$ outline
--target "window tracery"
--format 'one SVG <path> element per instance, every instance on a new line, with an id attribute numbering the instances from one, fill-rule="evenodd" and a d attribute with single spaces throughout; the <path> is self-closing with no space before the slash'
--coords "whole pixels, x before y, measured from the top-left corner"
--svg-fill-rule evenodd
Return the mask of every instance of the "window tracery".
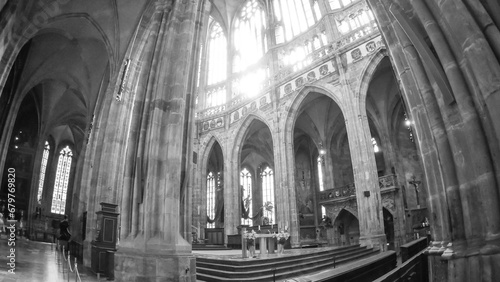
<path id="1" fill-rule="evenodd" d="M 48 141 L 45 141 L 45 144 L 41 163 L 40 170 L 38 193 L 37 198 L 37 199 L 39 203 L 42 199 L 44 185 L 45 175 L 48 159 L 50 151 L 50 146 Z"/>
<path id="2" fill-rule="evenodd" d="M 274 199 L 274 177 L 273 170 L 268 166 L 266 166 L 264 170 L 263 170 L 261 174 L 262 180 L 262 194 L 263 203 L 262 201 L 263 206 L 269 205 L 266 203 L 270 203 L 273 208 L 275 204 Z M 275 209 L 272 209 L 272 211 L 267 212 L 267 216 L 265 212 L 264 215 L 268 217 L 270 223 L 274 223 L 275 217 Z"/>
<path id="3" fill-rule="evenodd" d="M 207 177 L 207 217 L 211 219 L 215 219 L 215 186 L 216 182 L 215 180 L 215 176 L 213 172 L 209 172 L 208 176 Z M 207 222 L 207 228 L 214 228 L 216 223 L 212 222 L 213 223 Z"/>
<path id="4" fill-rule="evenodd" d="M 276 30 L 276 43 L 278 44 L 290 41 L 290 40 L 306 31 L 318 21 L 322 17 L 316 0 L 312 4 L 310 0 L 276 0 L 273 2 L 274 6 L 274 15 L 277 23 Z"/>
<path id="5" fill-rule="evenodd" d="M 71 168 L 72 160 L 73 153 L 69 146 L 65 146 L 60 152 L 57 168 L 53 194 L 51 212 L 58 214 L 64 214 L 66 205 L 68 185 Z"/>
<path id="6" fill-rule="evenodd" d="M 246 215 L 247 214 L 247 218 L 243 217 L 241 220 L 241 224 L 243 225 L 247 225 L 251 226 L 252 225 L 252 221 L 248 216 L 251 216 L 253 211 L 252 206 L 252 177 L 251 173 L 246 169 L 248 168 L 243 168 L 241 172 L 240 173 L 240 184 L 242 188 L 243 203 L 245 211 Z"/>

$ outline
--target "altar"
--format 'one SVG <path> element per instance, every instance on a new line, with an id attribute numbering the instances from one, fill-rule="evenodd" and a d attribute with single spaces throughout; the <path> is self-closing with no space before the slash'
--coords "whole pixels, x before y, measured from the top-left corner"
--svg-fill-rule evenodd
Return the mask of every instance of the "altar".
<path id="1" fill-rule="evenodd" d="M 259 251 L 260 249 L 259 257 L 262 258 L 266 257 L 270 254 L 275 254 L 275 245 L 276 239 L 274 238 L 276 234 L 263 234 L 255 233 L 254 237 L 255 235 L 256 240 L 259 240 Z M 243 259 L 248 257 L 247 250 L 247 244 L 243 234 L 242 235 L 242 240 L 243 244 L 242 249 L 242 255 Z"/>

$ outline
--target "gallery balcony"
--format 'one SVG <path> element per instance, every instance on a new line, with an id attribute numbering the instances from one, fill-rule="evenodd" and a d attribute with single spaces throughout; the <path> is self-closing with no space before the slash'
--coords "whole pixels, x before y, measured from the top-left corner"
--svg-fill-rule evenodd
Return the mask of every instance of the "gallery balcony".
<path id="1" fill-rule="evenodd" d="M 355 183 L 350 184 L 339 187 L 325 190 L 319 193 L 319 203 L 322 204 L 340 202 L 355 199 L 356 196 Z M 391 192 L 393 192 L 399 189 L 399 185 L 397 181 L 397 175 L 386 175 L 379 177 L 379 186 L 381 190 L 381 194 L 385 194 Z"/>

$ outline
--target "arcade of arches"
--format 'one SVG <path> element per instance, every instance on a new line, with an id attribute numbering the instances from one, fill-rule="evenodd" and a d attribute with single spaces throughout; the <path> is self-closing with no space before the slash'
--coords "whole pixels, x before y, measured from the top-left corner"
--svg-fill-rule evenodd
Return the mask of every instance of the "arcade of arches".
<path id="1" fill-rule="evenodd" d="M 500 5 L 499 1 L 329 0 L 233 0 L 171 1 L 167 0 L 121 1 L 88 0 L 0 1 L 0 180 L 1 212 L 7 217 L 11 172 L 15 171 L 16 219 L 23 223 L 22 235 L 34 240 L 45 240 L 51 226 L 68 214 L 74 240 L 83 246 L 83 264 L 90 266 L 93 240 L 99 236 L 98 215 L 102 202 L 117 205 L 118 221 L 116 227 L 119 245 L 115 258 L 115 275 L 120 282 L 136 279 L 196 280 L 196 269 L 191 243 L 201 241 L 227 246 L 243 227 L 269 226 L 289 232 L 291 248 L 314 244 L 337 246 L 360 244 L 384 251 L 393 250 L 421 236 L 429 236 L 431 243 L 427 251 L 433 281 L 493 281 L 499 277 L 500 241 Z"/>

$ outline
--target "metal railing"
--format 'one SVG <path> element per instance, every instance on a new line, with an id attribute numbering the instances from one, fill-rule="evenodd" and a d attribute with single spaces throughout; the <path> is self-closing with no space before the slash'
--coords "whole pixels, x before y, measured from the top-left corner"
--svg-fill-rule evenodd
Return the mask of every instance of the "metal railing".
<path id="1" fill-rule="evenodd" d="M 55 249 L 56 260 L 58 265 L 62 265 L 63 278 L 66 278 L 66 272 L 67 274 L 67 281 L 69 282 L 70 280 L 71 273 L 74 273 L 74 281 L 77 282 L 81 282 L 81 276 L 78 267 L 77 257 L 76 256 L 72 257 L 74 258 L 73 268 L 71 265 L 71 253 L 69 250 L 65 250 L 65 246 L 60 246 L 60 242 L 58 241 L 57 240 L 56 251 Z M 67 252 L 67 257 L 66 255 Z M 62 260 L 61 258 L 62 255 Z M 99 281 L 99 276 L 98 279 Z"/>

